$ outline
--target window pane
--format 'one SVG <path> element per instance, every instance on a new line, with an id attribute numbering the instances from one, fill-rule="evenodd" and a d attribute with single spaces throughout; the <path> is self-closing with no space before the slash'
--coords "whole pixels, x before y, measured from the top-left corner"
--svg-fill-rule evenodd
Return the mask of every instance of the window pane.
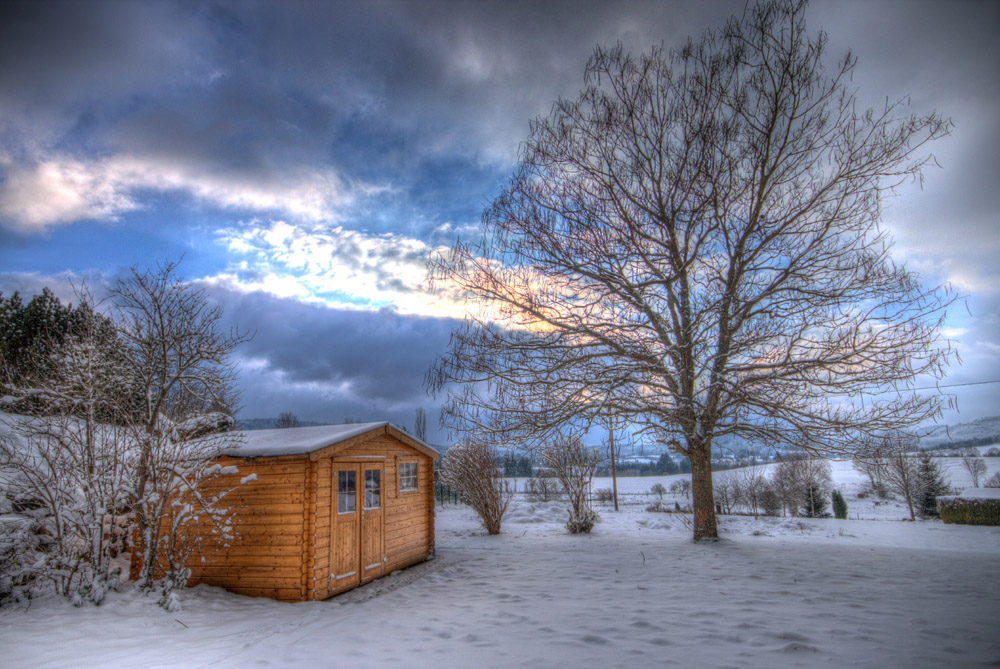
<path id="1" fill-rule="evenodd" d="M 399 482 L 401 491 L 417 490 L 417 463 L 401 463 L 399 467 Z"/>
<path id="2" fill-rule="evenodd" d="M 338 473 L 338 513 L 351 513 L 356 511 L 356 485 L 355 472 L 351 471 L 342 471 Z"/>
<path id="3" fill-rule="evenodd" d="M 371 509 L 380 508 L 380 470 L 365 470 L 365 509 Z"/>

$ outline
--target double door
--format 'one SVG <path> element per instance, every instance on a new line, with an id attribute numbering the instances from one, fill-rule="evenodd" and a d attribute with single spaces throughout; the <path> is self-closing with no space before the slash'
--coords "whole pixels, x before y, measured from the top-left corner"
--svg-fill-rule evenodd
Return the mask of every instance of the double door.
<path id="1" fill-rule="evenodd" d="M 378 577 L 384 573 L 385 560 L 384 543 L 384 468 L 380 463 L 335 463 L 333 469 L 332 529 L 330 554 L 331 574 L 331 590 L 341 590 Z"/>

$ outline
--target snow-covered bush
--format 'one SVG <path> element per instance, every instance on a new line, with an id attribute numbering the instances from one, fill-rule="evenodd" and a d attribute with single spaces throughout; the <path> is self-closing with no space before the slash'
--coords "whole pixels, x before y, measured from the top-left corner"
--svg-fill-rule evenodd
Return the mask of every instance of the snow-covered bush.
<path id="1" fill-rule="evenodd" d="M 566 526 L 571 533 L 590 533 L 598 516 L 591 508 L 588 494 L 592 478 L 600 459 L 597 449 L 588 449 L 575 439 L 560 439 L 546 445 L 542 452 L 542 459 L 546 466 L 552 470 L 561 483 L 570 504 L 568 520 Z"/>
<path id="2" fill-rule="evenodd" d="M 501 475 L 500 462 L 495 452 L 486 442 L 470 440 L 450 447 L 442 457 L 440 469 L 443 482 L 455 489 L 478 514 L 487 532 L 492 535 L 500 534 L 502 520 L 513 496 L 513 488 Z"/>
<path id="3" fill-rule="evenodd" d="M 173 275 L 175 264 L 166 264 L 155 273 L 134 271 L 111 288 L 110 316 L 96 314 L 86 293 L 81 291 L 72 326 L 58 337 L 27 348 L 9 345 L 10 328 L 1 328 L 0 359 L 8 349 L 28 357 L 13 375 L 10 365 L 0 364 L 0 405 L 25 415 L 5 414 L 0 442 L 0 474 L 4 474 L 6 494 L 15 500 L 32 500 L 42 535 L 49 537 L 24 579 L 51 583 L 55 590 L 76 602 L 100 602 L 109 588 L 116 588 L 119 576 L 111 561 L 121 551 L 125 534 L 138 540 L 131 548 L 141 565 L 134 576 L 149 590 L 158 579 L 170 589 L 185 582 L 185 562 L 199 539 L 188 540 L 187 529 L 196 525 L 211 527 L 224 539 L 232 536 L 232 518 L 222 501 L 227 491 L 206 492 L 205 483 L 226 472 L 209 463 L 233 438 L 233 434 L 208 436 L 232 426 L 231 410 L 234 376 L 227 355 L 247 336 L 220 332 L 221 311 L 208 305 L 205 294 Z M 15 567 L 1 576 L 11 578 Z"/>
<path id="4" fill-rule="evenodd" d="M 42 522 L 28 514 L 13 514 L 0 508 L 0 569 L 0 606 L 12 602 L 29 599 L 40 573 L 34 567 L 41 561 L 45 560 L 45 546 L 49 537 L 43 533 Z"/>

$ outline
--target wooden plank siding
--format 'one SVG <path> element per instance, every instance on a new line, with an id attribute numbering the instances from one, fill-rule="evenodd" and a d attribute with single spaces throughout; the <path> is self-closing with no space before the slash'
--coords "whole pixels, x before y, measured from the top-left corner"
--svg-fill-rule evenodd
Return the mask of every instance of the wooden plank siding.
<path id="1" fill-rule="evenodd" d="M 188 566 L 191 570 L 190 586 L 202 583 L 223 587 L 245 595 L 270 597 L 286 601 L 298 601 L 304 597 L 303 563 L 307 547 L 306 537 L 310 492 L 308 481 L 310 463 L 306 455 L 291 459 L 286 457 L 247 459 L 224 457 L 218 459 L 219 464 L 236 467 L 239 473 L 222 477 L 212 482 L 212 489 L 236 488 L 225 498 L 236 511 L 236 538 L 226 546 L 205 540 L 192 556 Z M 255 474 L 257 479 L 239 485 L 240 480 Z"/>
<path id="2" fill-rule="evenodd" d="M 221 465 L 237 467 L 239 473 L 218 478 L 207 489 L 217 491 L 236 488 L 226 499 L 236 511 L 236 538 L 224 546 L 210 534 L 207 524 L 196 528 L 203 540 L 189 560 L 190 576 L 189 585 L 203 583 L 226 588 L 236 593 L 292 601 L 324 599 L 340 591 L 332 589 L 330 557 L 336 499 L 334 463 L 382 464 L 381 500 L 385 574 L 429 558 L 434 550 L 433 459 L 424 445 L 411 446 L 412 439 L 389 426 L 314 452 L 291 456 L 239 458 L 224 456 L 217 460 Z M 399 492 L 398 466 L 399 462 L 417 462 L 417 491 Z M 240 480 L 255 474 L 256 479 L 239 486 Z"/>
<path id="3" fill-rule="evenodd" d="M 389 434 L 380 434 L 365 440 L 354 440 L 341 450 L 326 453 L 319 460 L 316 503 L 315 559 L 313 573 L 313 599 L 324 599 L 340 591 L 331 588 L 329 556 L 331 534 L 329 530 L 334 502 L 333 462 L 380 463 L 384 464 L 382 505 L 384 516 L 385 552 L 385 574 L 427 559 L 433 552 L 433 460 Z M 398 466 L 399 461 L 418 462 L 418 487 L 416 491 L 399 493 Z"/>

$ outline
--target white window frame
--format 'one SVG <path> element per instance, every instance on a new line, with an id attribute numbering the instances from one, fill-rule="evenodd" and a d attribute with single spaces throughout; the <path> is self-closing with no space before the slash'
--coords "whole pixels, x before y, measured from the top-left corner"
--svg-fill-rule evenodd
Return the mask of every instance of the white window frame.
<path id="1" fill-rule="evenodd" d="M 398 483 L 398 489 L 400 493 L 407 493 L 419 491 L 419 463 L 415 460 L 406 460 L 398 463 L 398 469 L 397 473 Z M 413 465 L 413 474 L 404 476 L 403 473 L 403 468 L 410 465 Z M 412 480 L 412 487 L 404 487 L 404 480 L 408 481 Z"/>

